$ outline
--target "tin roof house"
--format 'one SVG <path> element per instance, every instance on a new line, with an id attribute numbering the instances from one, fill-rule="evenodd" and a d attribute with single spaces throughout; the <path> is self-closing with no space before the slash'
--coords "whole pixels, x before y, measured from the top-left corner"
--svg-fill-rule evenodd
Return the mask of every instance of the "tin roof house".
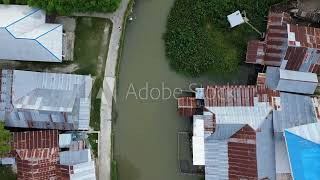
<path id="1" fill-rule="evenodd" d="M 0 59 L 5 60 L 33 61 L 54 62 L 61 62 L 63 58 L 62 46 L 63 42 L 63 29 L 61 24 L 52 24 L 46 23 L 46 15 L 44 11 L 27 6 L 21 5 L 0 5 Z"/>
<path id="2" fill-rule="evenodd" d="M 275 13 L 269 12 L 268 19 L 266 36 L 264 41 L 253 40 L 248 43 L 246 61 L 247 63 L 273 66 L 277 66 L 283 69 L 297 71 L 319 73 L 320 71 L 320 29 L 311 27 L 308 27 L 291 24 L 292 20 L 289 14 L 283 13 Z"/>
<path id="3" fill-rule="evenodd" d="M 0 97 L 0 118 L 6 121 L 5 122 L 6 126 L 10 127 L 29 128 L 48 129 L 71 130 L 86 130 L 89 128 L 90 110 L 90 102 L 91 104 L 90 94 L 92 86 L 92 78 L 89 76 L 66 74 L 62 74 L 38 72 L 11 70 L 1 70 L 0 77 L 1 86 Z"/>
<path id="4" fill-rule="evenodd" d="M 278 92 L 270 90 L 265 87 L 265 77 L 262 73 L 258 79 L 258 86 L 209 86 L 205 88 L 197 88 L 195 100 L 204 102 L 196 103 L 202 105 L 203 113 L 198 115 L 193 115 L 193 135 L 192 139 L 193 147 L 193 165 L 205 165 L 205 177 L 207 180 L 226 179 L 260 179 L 264 178 L 275 179 L 275 166 L 274 159 L 269 157 L 274 157 L 274 142 L 272 136 L 272 118 L 271 113 L 273 108 L 277 108 L 279 103 Z M 181 108 L 185 108 L 182 103 L 184 98 L 180 99 Z"/>
<path id="5" fill-rule="evenodd" d="M 15 132 L 13 133 L 12 154 L 16 159 L 17 165 L 17 180 L 23 180 L 27 179 L 34 180 L 46 179 L 81 180 L 87 179 L 96 180 L 94 162 L 91 158 L 91 153 L 89 149 L 84 148 L 76 150 L 60 151 L 61 148 L 66 148 L 59 145 L 60 137 L 58 130 L 41 130 L 39 131 L 33 131 Z"/>

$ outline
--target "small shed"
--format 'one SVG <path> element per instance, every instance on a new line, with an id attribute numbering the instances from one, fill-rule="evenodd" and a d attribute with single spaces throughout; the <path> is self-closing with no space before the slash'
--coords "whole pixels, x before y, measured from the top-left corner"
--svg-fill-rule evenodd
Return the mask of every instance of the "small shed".
<path id="1" fill-rule="evenodd" d="M 296 93 L 307 94 L 314 94 L 318 84 L 318 79 L 316 74 L 315 73 L 286 70 L 274 67 L 268 67 L 267 72 L 267 86 L 272 89 L 275 90 L 286 92 Z"/>
<path id="2" fill-rule="evenodd" d="M 245 21 L 240 11 L 239 10 L 227 16 L 229 22 L 231 27 L 232 28 L 241 24 L 245 23 Z"/>

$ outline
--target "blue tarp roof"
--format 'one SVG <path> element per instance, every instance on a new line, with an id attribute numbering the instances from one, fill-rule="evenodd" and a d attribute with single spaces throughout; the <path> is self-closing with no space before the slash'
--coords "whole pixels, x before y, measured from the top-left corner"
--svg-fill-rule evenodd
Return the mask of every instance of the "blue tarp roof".
<path id="1" fill-rule="evenodd" d="M 320 180 L 320 144 L 318 144 L 303 138 L 285 130 L 285 136 L 288 152 L 291 167 L 292 175 L 294 178 L 294 180 Z"/>

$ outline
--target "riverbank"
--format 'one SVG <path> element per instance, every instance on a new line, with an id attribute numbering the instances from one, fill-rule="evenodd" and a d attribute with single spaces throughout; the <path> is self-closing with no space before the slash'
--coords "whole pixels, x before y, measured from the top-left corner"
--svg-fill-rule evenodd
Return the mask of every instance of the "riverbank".
<path id="1" fill-rule="evenodd" d="M 178 158 L 178 132 L 191 130 L 190 121 L 180 117 L 176 111 L 176 101 L 174 98 L 153 100 L 150 98 L 145 100 L 141 99 L 137 99 L 132 95 L 126 96 L 131 83 L 137 91 L 149 84 L 149 90 L 152 88 L 161 89 L 163 85 L 171 90 L 177 88 L 188 89 L 189 84 L 196 83 L 195 85 L 218 84 L 230 83 L 231 84 L 246 84 L 249 69 L 245 65 L 232 74 L 221 75 L 211 73 L 200 78 L 187 78 L 176 73 L 170 68 L 166 60 L 164 48 L 163 36 L 169 11 L 173 4 L 174 0 L 153 1 L 145 0 L 136 0 L 134 6 L 132 15 L 133 21 L 129 21 L 126 26 L 123 50 L 121 56 L 120 60 L 116 92 L 117 96 L 116 101 L 112 106 L 115 108 L 113 117 L 114 141 L 114 157 L 117 161 L 119 180 L 161 180 L 165 179 L 180 180 L 198 180 L 199 176 L 188 176 L 182 175 Z"/>

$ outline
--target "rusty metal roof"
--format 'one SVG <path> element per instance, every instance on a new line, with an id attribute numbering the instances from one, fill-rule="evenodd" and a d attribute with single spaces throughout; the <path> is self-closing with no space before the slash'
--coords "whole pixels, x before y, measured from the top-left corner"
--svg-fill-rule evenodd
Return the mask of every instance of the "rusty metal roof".
<path id="1" fill-rule="evenodd" d="M 18 132 L 14 132 L 13 135 L 13 142 L 12 146 L 14 150 L 19 149 L 29 149 L 48 148 L 53 148 L 58 147 L 58 131 L 56 130 L 43 130 L 41 131 L 32 131 Z"/>
<path id="2" fill-rule="evenodd" d="M 288 24 L 288 29 L 289 37 L 288 41 L 289 46 L 296 46 L 301 47 L 314 48 L 319 49 L 320 47 L 320 29 L 312 27 L 301 26 L 297 25 Z"/>

